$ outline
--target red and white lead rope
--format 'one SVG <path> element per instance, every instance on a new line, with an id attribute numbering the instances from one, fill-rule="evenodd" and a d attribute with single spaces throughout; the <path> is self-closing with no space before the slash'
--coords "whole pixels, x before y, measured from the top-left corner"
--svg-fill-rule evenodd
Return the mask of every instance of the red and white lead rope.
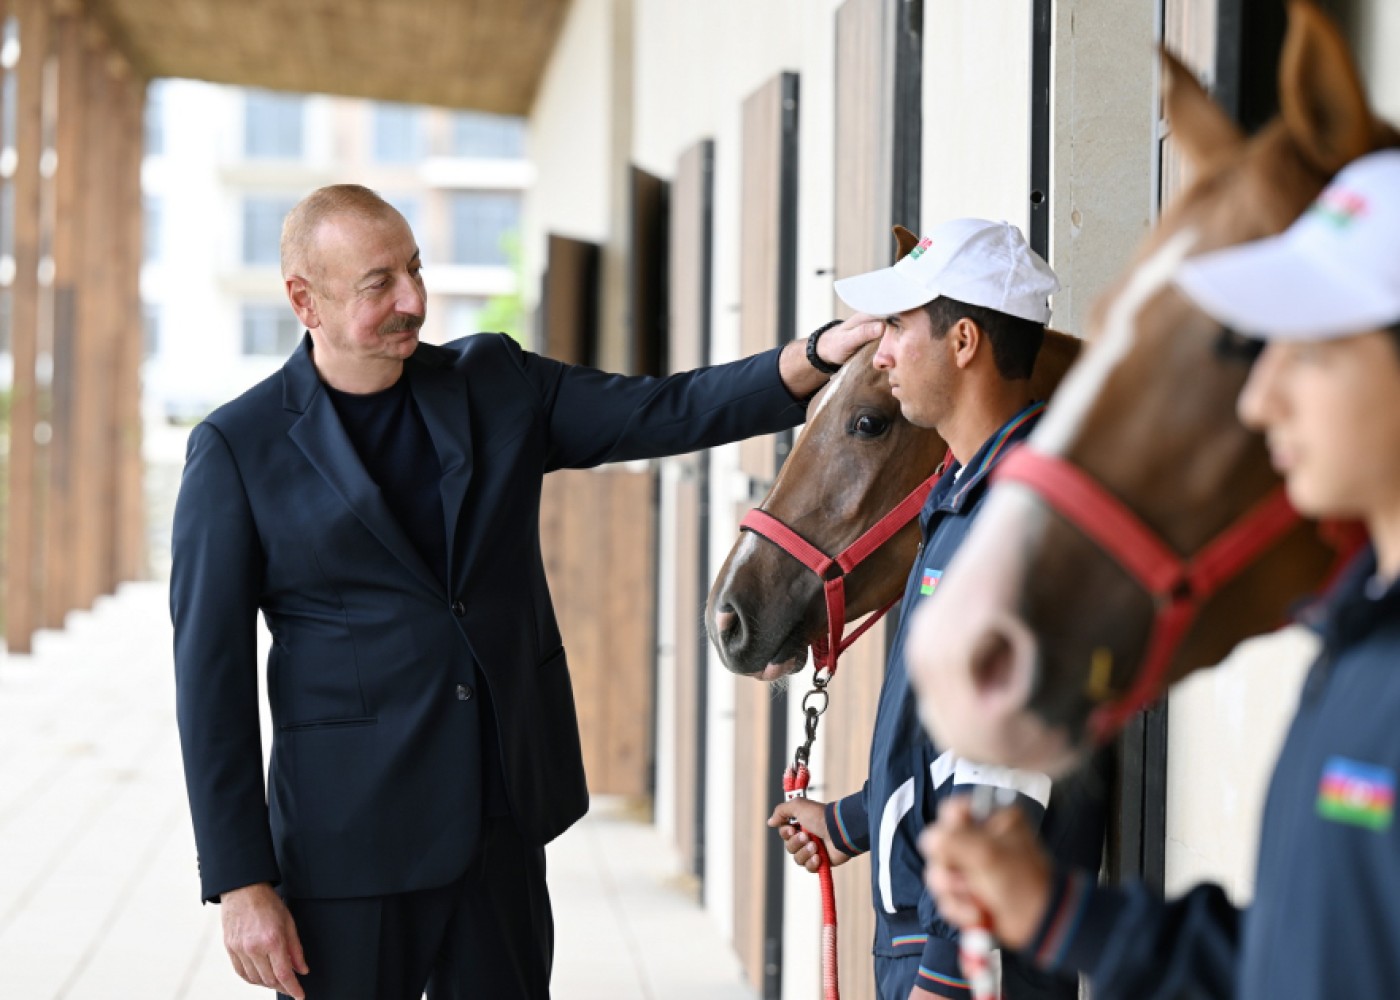
<path id="1" fill-rule="evenodd" d="M 820 883 L 822 906 L 822 926 L 821 931 L 822 959 L 823 1000 L 839 1000 L 839 982 L 837 948 L 837 917 L 832 870 L 829 856 L 822 840 L 814 836 L 810 840 L 816 849 L 819 861 L 818 875 Z M 810 772 L 805 763 L 793 763 L 786 768 L 783 781 L 786 800 L 806 797 L 806 791 L 810 782 Z"/>
<path id="2" fill-rule="evenodd" d="M 979 903 L 979 922 L 964 928 L 959 933 L 959 963 L 964 976 L 968 981 L 973 1000 L 998 1000 L 999 992 L 996 974 L 991 962 L 991 954 L 995 947 L 991 916 Z M 985 822 L 996 807 L 1008 805 L 1015 800 L 1014 792 L 1003 797 L 1002 793 L 1008 790 L 989 785 L 976 785 L 971 792 L 971 811 L 973 819 L 978 823 Z"/>
<path id="3" fill-rule="evenodd" d="M 803 699 L 807 738 L 783 776 L 786 798 L 804 797 L 810 778 L 807 762 L 815 739 L 818 720 L 827 703 L 826 685 L 834 674 L 841 654 L 900 600 L 899 595 L 869 616 L 852 634 L 843 636 L 846 623 L 845 576 L 911 523 L 916 517 L 952 455 L 950 450 L 940 466 L 889 512 L 835 557 L 830 557 L 777 518 L 759 507 L 749 511 L 741 521 L 741 529 L 753 532 L 783 549 L 822 579 L 827 615 L 827 634 L 811 642 L 814 665 L 813 688 Z M 824 1000 L 839 1000 L 835 896 L 830 861 L 823 841 L 813 838 L 819 857 L 823 913 L 822 937 Z M 820 710 L 808 703 L 818 696 L 823 701 Z"/>

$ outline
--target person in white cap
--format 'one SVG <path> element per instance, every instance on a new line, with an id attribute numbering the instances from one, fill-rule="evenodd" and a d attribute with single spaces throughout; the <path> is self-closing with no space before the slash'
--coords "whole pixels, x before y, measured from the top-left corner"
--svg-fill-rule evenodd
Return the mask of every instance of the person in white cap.
<path id="1" fill-rule="evenodd" d="M 816 870 L 814 836 L 822 838 L 834 864 L 870 851 L 872 894 L 876 914 L 875 971 L 881 1000 L 970 996 L 970 983 L 959 963 L 959 935 L 924 888 L 917 836 L 948 798 L 982 786 L 1001 802 L 1018 801 L 1033 824 L 1043 821 L 1046 836 L 1068 863 L 1097 864 L 1102 848 L 1104 809 L 1090 782 L 1053 791 L 1046 775 L 981 767 L 937 750 L 920 727 L 904 662 L 905 628 L 916 606 L 934 593 L 948 564 L 982 506 L 989 474 L 1009 448 L 1031 433 L 1045 405 L 1032 397 L 1029 381 L 1050 315 L 1049 296 L 1059 287 L 1055 275 L 1011 224 L 959 218 L 939 226 L 894 266 L 836 282 L 836 293 L 853 309 L 883 318 L 885 329 L 873 363 L 887 374 L 904 416 L 914 424 L 937 430 L 954 457 L 928 498 L 921 515 L 923 546 L 906 584 L 899 625 L 891 646 L 871 747 L 869 779 L 860 791 L 828 804 L 800 799 L 778 805 L 771 819 L 798 864 Z M 1002 964 L 1002 995 L 1010 1000 L 1075 1000 L 1077 979 L 1040 972 L 1012 957 Z"/>
<path id="2" fill-rule="evenodd" d="M 1282 235 L 1190 259 L 1178 273 L 1177 284 L 1219 322 L 1265 342 L 1237 404 L 1243 422 L 1265 433 L 1271 457 L 1296 508 L 1308 517 L 1362 520 L 1372 542 L 1323 598 L 1302 614 L 1323 640 L 1273 774 L 1261 829 L 1254 901 L 1247 911 L 1235 908 L 1219 886 L 1201 886 L 1168 903 L 1142 887 L 1098 887 L 1092 870 L 1070 871 L 1046 858 L 1014 815 L 979 827 L 952 809 L 926 839 L 930 881 L 951 920 L 972 921 L 985 906 L 1004 941 L 1049 966 L 1089 971 L 1096 999 L 1192 996 L 1303 1000 L 1400 996 L 1400 826 L 1394 808 L 1400 777 L 1400 356 L 1400 149 L 1366 155 L 1343 170 L 1305 215 Z"/>

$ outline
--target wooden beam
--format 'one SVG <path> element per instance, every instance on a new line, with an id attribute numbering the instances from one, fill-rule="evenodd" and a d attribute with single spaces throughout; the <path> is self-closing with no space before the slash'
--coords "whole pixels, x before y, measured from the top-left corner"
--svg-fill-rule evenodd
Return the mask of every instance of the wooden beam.
<path id="1" fill-rule="evenodd" d="M 73 385 L 72 500 L 75 516 L 72 526 L 73 570 L 69 607 L 88 608 L 102 590 L 101 569 L 105 564 L 104 522 L 114 503 L 109 491 L 110 437 L 106 426 L 112 359 L 106 334 L 108 301 L 106 291 L 114 264 L 110 197 L 112 105 L 101 38 L 88 37 L 88 54 L 83 63 L 84 100 L 88 111 L 80 155 L 83 195 L 80 229 L 80 265 L 75 284 L 76 312 Z"/>
<path id="2" fill-rule="evenodd" d="M 28 652 L 39 620 L 42 572 L 36 468 L 35 432 L 39 413 L 39 388 L 36 372 L 38 348 L 38 271 L 41 179 L 39 162 L 42 131 L 42 85 L 49 21 L 45 0 L 16 0 L 14 11 L 19 23 L 20 55 L 17 67 L 16 138 L 17 163 L 14 176 L 14 278 L 11 288 L 11 349 L 14 371 L 12 388 L 6 574 L 6 639 L 9 652 Z"/>
<path id="3" fill-rule="evenodd" d="M 82 186 L 81 161 L 86 105 L 83 68 L 87 53 L 80 19 L 71 13 L 55 20 L 53 50 L 57 60 L 57 103 L 53 192 L 55 205 L 52 244 L 54 271 L 52 290 L 52 338 L 53 376 L 50 421 L 53 432 L 49 450 L 47 518 L 45 532 L 45 585 L 43 603 L 43 624 L 51 628 L 61 627 L 72 602 L 73 528 L 77 518 L 72 483 L 76 331 L 79 225 L 88 191 Z"/>
<path id="4" fill-rule="evenodd" d="M 106 590 L 112 591 L 119 582 L 143 577 L 146 573 L 140 375 L 145 338 L 140 305 L 140 270 L 143 257 L 143 216 L 141 182 L 141 162 L 144 150 L 144 126 L 145 83 L 124 71 L 114 83 L 120 105 L 116 183 L 114 233 L 119 246 L 113 290 L 115 355 L 113 410 L 111 414 L 116 498 L 111 526 L 113 545 Z"/>

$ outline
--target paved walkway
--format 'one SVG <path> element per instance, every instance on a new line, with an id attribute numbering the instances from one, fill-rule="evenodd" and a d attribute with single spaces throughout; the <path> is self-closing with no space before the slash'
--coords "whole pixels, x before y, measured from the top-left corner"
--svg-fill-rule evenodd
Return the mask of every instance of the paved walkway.
<path id="1" fill-rule="evenodd" d="M 175 731 L 169 631 L 163 584 L 133 584 L 89 613 L 73 615 L 63 633 L 40 633 L 32 656 L 0 657 L 0 1000 L 253 1000 L 273 994 L 237 980 L 221 947 L 216 907 L 200 907 Z M 555 902 L 557 950 L 553 995 L 561 1000 L 637 999 L 753 1000 L 754 994 L 740 983 L 737 961 L 712 922 L 678 886 L 675 859 L 651 827 L 628 817 L 620 803 L 602 801 L 590 816 L 549 848 L 550 881 Z"/>

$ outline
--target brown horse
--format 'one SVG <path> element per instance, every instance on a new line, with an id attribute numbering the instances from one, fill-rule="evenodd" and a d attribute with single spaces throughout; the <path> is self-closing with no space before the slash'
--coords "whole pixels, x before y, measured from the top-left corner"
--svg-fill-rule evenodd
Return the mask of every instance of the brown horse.
<path id="1" fill-rule="evenodd" d="M 886 374 L 872 366 L 877 344 L 872 343 L 852 358 L 812 403 L 809 418 L 761 507 L 829 556 L 841 552 L 931 475 L 947 450 L 937 433 L 914 426 L 902 417 L 898 401 L 892 396 Z M 808 649 L 827 633 L 827 613 L 820 579 L 775 544 L 752 533 L 742 533 L 715 578 L 704 617 L 712 641 L 730 671 L 773 681 L 804 666 Z M 899 594 L 918 547 L 918 526 L 914 520 L 845 577 L 848 621 L 882 607 Z M 1031 383 L 1038 398 L 1046 398 L 1080 350 L 1078 339 L 1048 330 Z M 900 257 L 918 241 L 907 230 L 895 227 Z"/>
<path id="2" fill-rule="evenodd" d="M 1294 520 L 1236 575 L 1182 619 L 1179 645 L 1148 644 L 1152 630 L 1195 598 L 1180 579 L 1153 597 L 1127 559 L 1109 555 L 1135 521 L 1156 537 L 1159 552 L 1190 564 L 1206 545 L 1280 489 L 1259 436 L 1242 428 L 1233 411 L 1249 365 L 1219 349 L 1238 339 L 1200 312 L 1170 282 L 1183 257 L 1279 232 L 1298 216 L 1340 166 L 1367 151 L 1400 144 L 1400 135 L 1372 115 L 1338 30 L 1310 4 L 1294 0 L 1280 70 L 1282 118 L 1247 140 L 1178 63 L 1167 60 L 1167 114 L 1196 179 L 1166 214 L 1124 277 L 1096 306 L 1086 354 L 1028 442 L 1022 468 L 1066 467 L 1093 493 L 1127 509 L 1106 533 L 1102 509 L 1087 519 L 1005 468 L 972 532 L 910 636 L 911 675 L 920 692 L 922 716 L 938 742 L 974 759 L 1053 771 L 1068 768 L 1094 741 L 1106 739 L 1140 699 L 1197 667 L 1218 662 L 1239 640 L 1281 624 L 1292 600 L 1322 582 L 1337 558 L 1316 526 Z M 1142 672 L 1145 658 L 1162 664 L 1160 679 Z"/>

